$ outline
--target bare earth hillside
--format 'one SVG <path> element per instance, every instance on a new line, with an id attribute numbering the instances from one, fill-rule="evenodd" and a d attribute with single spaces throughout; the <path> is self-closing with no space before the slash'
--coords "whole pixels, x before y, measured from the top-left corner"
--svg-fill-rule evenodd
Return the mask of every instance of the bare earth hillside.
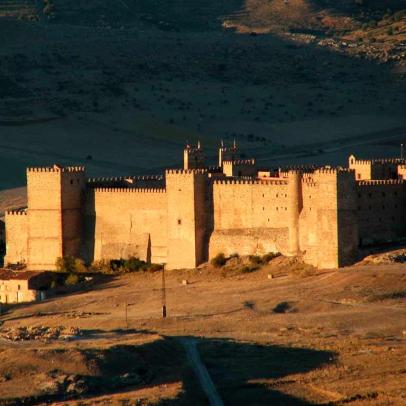
<path id="1" fill-rule="evenodd" d="M 247 155 L 256 155 L 262 166 L 310 162 L 343 164 L 350 153 L 391 156 L 399 154 L 398 144 L 404 140 L 405 128 L 404 28 L 403 1 L 389 2 L 384 11 L 376 1 L 361 7 L 345 2 L 291 0 L 287 2 L 252 0 L 175 2 L 126 0 L 120 1 L 92 1 L 50 0 L 46 2 L 7 0 L 0 3 L 0 150 L 4 169 L 0 174 L 0 188 L 24 185 L 25 167 L 55 163 L 85 163 L 91 175 L 114 175 L 161 172 L 163 167 L 180 165 L 180 150 L 186 141 L 201 139 L 209 160 L 214 162 L 215 150 L 221 138 L 230 143 L 235 138 Z"/>
<path id="2" fill-rule="evenodd" d="M 405 268 L 403 264 L 369 265 L 328 272 L 305 270 L 298 262 L 279 257 L 261 270 L 248 274 L 235 270 L 203 268 L 195 271 L 173 271 L 166 274 L 168 319 L 161 319 L 161 273 L 142 273 L 110 278 L 97 277 L 79 290 L 37 304 L 13 306 L 1 318 L 1 333 L 29 327 L 80 329 L 80 334 L 67 341 L 59 339 L 14 341 L 0 339 L 0 397 L 5 404 L 40 404 L 52 401 L 75 405 L 114 404 L 207 404 L 204 394 L 192 370 L 183 348 L 184 340 L 194 342 L 220 396 L 225 404 L 242 405 L 252 404 L 263 405 L 402 405 L 406 400 L 405 359 L 406 310 L 405 303 L 406 279 Z M 268 280 L 270 271 L 274 277 Z"/>

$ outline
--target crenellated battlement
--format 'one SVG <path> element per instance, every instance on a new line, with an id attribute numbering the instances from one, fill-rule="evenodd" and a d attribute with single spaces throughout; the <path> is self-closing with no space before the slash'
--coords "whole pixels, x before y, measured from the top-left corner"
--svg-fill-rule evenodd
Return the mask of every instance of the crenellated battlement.
<path id="1" fill-rule="evenodd" d="M 24 209 L 11 209 L 6 211 L 5 214 L 9 216 L 26 216 L 27 214 L 27 208 L 22 208 Z"/>
<path id="2" fill-rule="evenodd" d="M 366 186 L 385 185 L 400 185 L 405 184 L 405 181 L 402 179 L 386 179 L 384 180 L 365 180 L 357 181 L 357 185 L 362 186 Z"/>
<path id="3" fill-rule="evenodd" d="M 240 159 L 236 160 L 225 160 L 223 161 L 223 165 L 255 165 L 255 159 Z"/>
<path id="4" fill-rule="evenodd" d="M 72 173 L 76 172 L 80 173 L 81 172 L 85 172 L 85 167 L 83 166 L 71 166 L 63 167 L 59 165 L 56 164 L 52 167 L 28 167 L 27 169 L 27 173 L 32 172 L 50 172 L 48 173 L 55 172 L 53 173 L 60 172 L 72 172 Z"/>
<path id="5" fill-rule="evenodd" d="M 102 187 L 97 187 L 93 189 L 96 193 L 145 193 L 143 194 L 152 193 L 166 193 L 166 189 L 164 188 L 132 188 Z"/>
<path id="6" fill-rule="evenodd" d="M 207 169 L 167 169 L 165 172 L 166 175 L 181 175 L 200 174 L 207 174 Z"/>
<path id="7" fill-rule="evenodd" d="M 236 185 L 288 185 L 288 181 L 286 180 L 271 180 L 265 179 L 267 180 L 251 179 L 223 179 L 225 180 L 219 179 L 221 180 L 217 179 L 213 181 L 213 184 Z"/>
<path id="8" fill-rule="evenodd" d="M 389 158 L 385 159 L 379 158 L 374 158 L 366 160 L 358 159 L 354 158 L 353 164 L 363 165 L 380 164 L 406 164 L 406 159 L 398 158 Z"/>
<path id="9" fill-rule="evenodd" d="M 164 179 L 163 175 L 143 175 L 141 176 L 132 176 L 110 177 L 87 178 L 87 183 L 92 184 L 94 183 L 107 182 L 132 181 L 159 181 L 164 180 Z"/>
<path id="10" fill-rule="evenodd" d="M 329 174 L 350 173 L 354 173 L 354 170 L 349 168 L 337 167 L 331 167 L 325 166 L 327 167 L 323 167 L 316 170 L 315 173 L 320 174 Z"/>

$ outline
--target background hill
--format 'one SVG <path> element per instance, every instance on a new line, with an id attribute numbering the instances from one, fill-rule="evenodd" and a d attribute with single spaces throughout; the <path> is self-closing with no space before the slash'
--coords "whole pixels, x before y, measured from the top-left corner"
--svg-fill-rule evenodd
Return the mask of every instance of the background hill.
<path id="1" fill-rule="evenodd" d="M 24 185 L 25 166 L 55 163 L 85 163 L 91 175 L 110 175 L 159 172 L 166 166 L 180 165 L 182 147 L 187 140 L 194 142 L 201 138 L 209 159 L 214 162 L 215 149 L 221 138 L 229 143 L 235 138 L 247 155 L 256 155 L 263 166 L 309 162 L 343 164 L 350 152 L 367 155 L 396 155 L 406 132 L 405 104 L 405 1 L 365 1 L 360 4 L 350 1 L 272 0 L 206 0 L 165 2 L 160 0 L 96 0 L 84 2 L 69 0 L 0 0 L 0 150 L 4 169 L 0 174 L 0 188 Z"/>

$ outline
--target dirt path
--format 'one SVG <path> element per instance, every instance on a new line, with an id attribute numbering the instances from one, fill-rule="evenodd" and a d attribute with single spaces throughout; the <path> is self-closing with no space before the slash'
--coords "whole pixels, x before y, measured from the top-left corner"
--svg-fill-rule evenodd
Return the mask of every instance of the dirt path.
<path id="1" fill-rule="evenodd" d="M 209 402 L 211 406 L 223 406 L 224 404 L 218 393 L 212 380 L 205 365 L 202 363 L 201 358 L 196 345 L 196 341 L 192 339 L 182 338 L 180 341 L 184 347 L 189 361 L 193 368 L 202 388 L 206 394 L 208 398 Z"/>

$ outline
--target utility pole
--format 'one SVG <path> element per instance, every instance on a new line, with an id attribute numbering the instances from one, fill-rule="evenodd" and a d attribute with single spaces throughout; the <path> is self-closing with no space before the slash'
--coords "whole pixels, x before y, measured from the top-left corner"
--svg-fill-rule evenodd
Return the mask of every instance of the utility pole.
<path id="1" fill-rule="evenodd" d="M 127 331 L 128 329 L 128 304 L 126 299 L 125 301 L 125 327 Z"/>
<path id="2" fill-rule="evenodd" d="M 165 277 L 165 268 L 163 268 L 162 271 L 162 317 L 165 318 L 166 318 L 167 314 L 166 307 L 166 296 Z"/>
<path id="3" fill-rule="evenodd" d="M 404 144 L 402 143 L 400 144 L 401 150 L 401 159 L 404 159 Z"/>

